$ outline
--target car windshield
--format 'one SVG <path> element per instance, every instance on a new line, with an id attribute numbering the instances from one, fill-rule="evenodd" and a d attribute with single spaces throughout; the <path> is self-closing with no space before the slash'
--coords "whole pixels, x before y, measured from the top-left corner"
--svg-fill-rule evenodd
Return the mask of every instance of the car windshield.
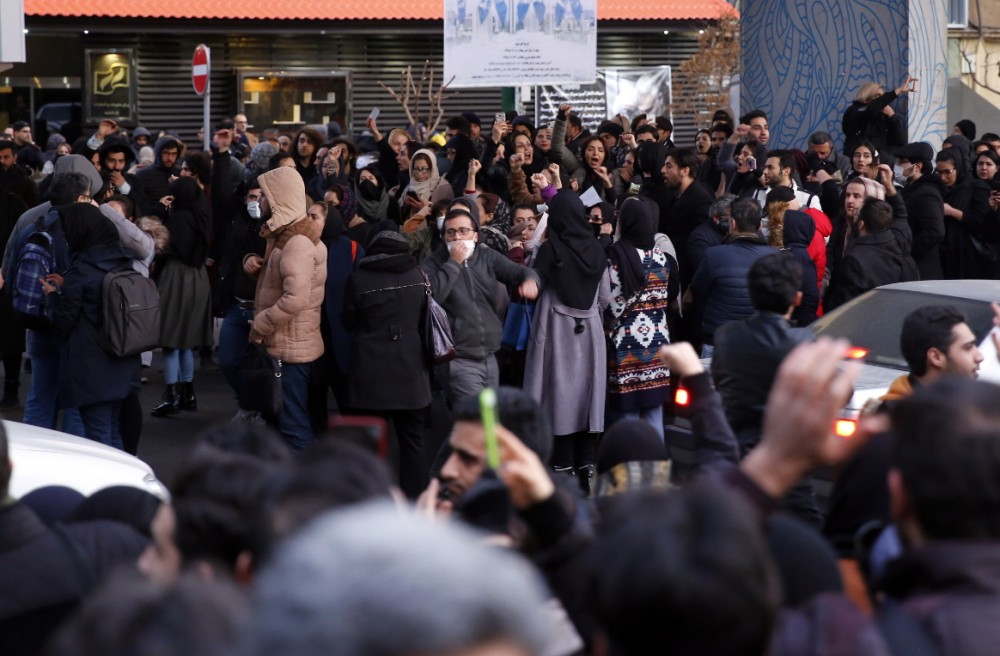
<path id="1" fill-rule="evenodd" d="M 984 338 L 992 326 L 993 313 L 987 302 L 906 290 L 877 290 L 852 303 L 825 316 L 810 326 L 816 335 L 848 339 L 852 345 L 868 350 L 865 360 L 870 363 L 903 370 L 909 369 L 900 351 L 900 335 L 903 321 L 910 312 L 923 306 L 941 304 L 953 306 L 965 314 L 978 342 Z"/>

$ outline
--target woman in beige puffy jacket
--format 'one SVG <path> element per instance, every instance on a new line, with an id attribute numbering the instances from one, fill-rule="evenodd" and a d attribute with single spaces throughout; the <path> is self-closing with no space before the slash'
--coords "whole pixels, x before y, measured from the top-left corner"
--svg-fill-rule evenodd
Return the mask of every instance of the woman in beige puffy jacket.
<path id="1" fill-rule="evenodd" d="M 269 353 L 282 361 L 282 378 L 283 408 L 277 419 L 278 429 L 295 451 L 305 448 L 313 439 L 308 410 L 308 391 L 312 364 L 323 354 L 324 348 L 320 328 L 320 315 L 327 272 L 327 249 L 320 239 L 322 226 L 307 219 L 307 202 L 303 180 L 293 168 L 281 167 L 261 175 L 258 179 L 262 190 L 261 211 L 265 223 L 261 233 L 268 241 L 263 263 L 247 263 L 251 269 L 257 268 L 258 281 L 255 299 L 255 317 L 252 324 L 250 338 L 253 343 L 265 345 Z"/>

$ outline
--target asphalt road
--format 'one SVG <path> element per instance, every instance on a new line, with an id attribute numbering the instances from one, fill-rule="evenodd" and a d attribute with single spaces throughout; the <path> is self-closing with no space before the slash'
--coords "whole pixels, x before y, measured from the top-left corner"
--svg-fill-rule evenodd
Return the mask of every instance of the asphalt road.
<path id="1" fill-rule="evenodd" d="M 164 385 L 157 352 L 151 367 L 143 369 L 143 375 L 149 380 L 143 386 L 140 396 L 143 412 L 143 428 L 139 446 L 138 456 L 152 467 L 158 478 L 169 487 L 184 459 L 196 443 L 201 433 L 213 425 L 230 422 L 236 410 L 233 394 L 217 366 L 200 367 L 197 356 L 194 383 L 198 404 L 198 410 L 159 418 L 150 416 L 150 410 L 161 401 Z M 434 413 L 435 425 L 427 434 L 428 460 L 432 460 L 448 430 L 450 423 L 442 404 L 436 404 Z M 395 439 L 390 439 L 389 465 L 396 476 L 398 459 Z M 22 372 L 20 398 L 22 405 L 26 398 L 31 373 Z M 4 419 L 21 421 L 24 409 L 19 409 L 2 413 Z"/>

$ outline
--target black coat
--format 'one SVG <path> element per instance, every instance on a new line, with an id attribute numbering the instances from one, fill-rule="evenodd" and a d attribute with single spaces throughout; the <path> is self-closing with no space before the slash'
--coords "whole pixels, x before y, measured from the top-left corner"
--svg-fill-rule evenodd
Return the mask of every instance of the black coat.
<path id="1" fill-rule="evenodd" d="M 64 408 L 123 400 L 138 382 L 139 356 L 117 357 L 106 352 L 100 344 L 103 305 L 102 286 L 104 276 L 109 272 L 130 267 L 132 259 L 117 244 L 91 248 L 81 251 L 74 256 L 65 274 L 61 292 L 46 295 L 46 313 L 54 329 L 66 336 L 61 357 L 61 373 L 59 391 L 59 407 Z"/>
<path id="2" fill-rule="evenodd" d="M 860 295 L 877 287 L 888 284 L 913 280 L 917 277 L 907 264 L 908 255 L 904 254 L 892 230 L 887 230 L 878 234 L 864 235 L 857 237 L 851 241 L 838 267 L 834 270 L 824 302 L 825 311 L 829 312 Z"/>
<path id="3" fill-rule="evenodd" d="M 783 316 L 776 313 L 755 311 L 750 317 L 724 325 L 715 333 L 715 349 L 712 356 L 711 373 L 716 389 L 720 394 L 729 424 L 737 435 L 743 454 L 759 440 L 767 399 L 778 369 L 785 356 L 798 345 L 813 339 L 811 331 L 804 328 L 793 328 Z"/>
<path id="4" fill-rule="evenodd" d="M 679 268 L 682 274 L 682 279 L 691 280 L 683 272 L 693 270 L 686 250 L 687 240 L 696 227 L 710 220 L 709 211 L 715 199 L 712 193 L 700 182 L 695 181 L 682 193 L 678 195 L 670 207 L 666 223 L 661 219 L 659 227 L 659 232 L 667 234 L 677 250 Z"/>
<path id="5" fill-rule="evenodd" d="M 851 152 L 853 146 L 863 140 L 870 141 L 880 153 L 883 163 L 889 161 L 892 152 L 907 143 L 906 129 L 899 114 L 889 117 L 883 114 L 883 109 L 898 97 L 893 89 L 866 104 L 855 100 L 845 112 L 842 121 L 842 129 L 845 136 L 845 153 Z"/>
<path id="6" fill-rule="evenodd" d="M 351 382 L 348 394 L 348 405 L 353 408 L 377 410 L 408 410 L 424 408 L 431 403 L 429 371 L 422 337 L 426 303 L 426 288 L 422 273 L 415 267 L 403 273 L 368 269 L 364 258 L 347 281 L 343 317 L 344 326 L 354 333 L 347 375 Z"/>
<path id="7" fill-rule="evenodd" d="M 686 245 L 686 250 L 688 262 L 688 267 L 681 270 L 682 287 L 687 288 L 708 249 L 722 244 L 725 239 L 724 235 L 718 230 L 715 223 L 710 220 L 697 226 L 689 235 Z M 674 247 L 679 248 L 680 244 Z"/>
<path id="8" fill-rule="evenodd" d="M 707 341 L 716 329 L 728 322 L 750 316 L 754 312 L 749 296 L 747 276 L 752 265 L 759 258 L 778 251 L 757 237 L 740 236 L 727 243 L 708 250 L 692 281 L 691 288 L 697 313 L 702 317 L 701 330 Z"/>
<path id="9" fill-rule="evenodd" d="M 913 237 L 911 252 L 922 280 L 934 280 L 943 278 L 940 247 L 945 236 L 945 222 L 943 204 L 944 185 L 936 174 L 926 174 L 906 185 L 901 192 L 904 200 Z"/>
<path id="10" fill-rule="evenodd" d="M 74 560 L 63 538 L 53 529 L 46 527 L 30 508 L 20 502 L 0 507 L 0 643 L 4 656 L 32 656 L 41 653 L 43 645 L 58 626 L 74 610 L 81 599 L 114 568 L 120 566 L 133 566 L 148 542 L 146 538 L 125 524 L 108 521 L 85 522 L 62 527 L 63 534 L 75 547 L 78 560 Z"/>
<path id="11" fill-rule="evenodd" d="M 990 214 L 989 200 L 990 189 L 987 182 L 977 179 L 967 178 L 944 190 L 943 201 L 964 213 L 961 221 L 946 217 L 944 224 L 945 232 L 941 250 L 941 262 L 944 279 L 973 279 L 990 277 L 996 257 L 991 247 L 984 243 L 984 227 Z"/>

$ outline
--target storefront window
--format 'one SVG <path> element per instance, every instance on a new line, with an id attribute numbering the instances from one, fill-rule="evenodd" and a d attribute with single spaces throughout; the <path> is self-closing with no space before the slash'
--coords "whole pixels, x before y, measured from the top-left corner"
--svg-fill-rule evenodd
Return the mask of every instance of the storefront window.
<path id="1" fill-rule="evenodd" d="M 325 124 L 336 121 L 346 133 L 349 126 L 350 109 L 349 88 L 349 73 L 312 70 L 278 71 L 261 71 L 245 69 L 239 71 L 240 99 L 241 110 L 247 117 L 250 128 L 258 131 L 271 127 L 289 131 L 311 124 Z"/>

